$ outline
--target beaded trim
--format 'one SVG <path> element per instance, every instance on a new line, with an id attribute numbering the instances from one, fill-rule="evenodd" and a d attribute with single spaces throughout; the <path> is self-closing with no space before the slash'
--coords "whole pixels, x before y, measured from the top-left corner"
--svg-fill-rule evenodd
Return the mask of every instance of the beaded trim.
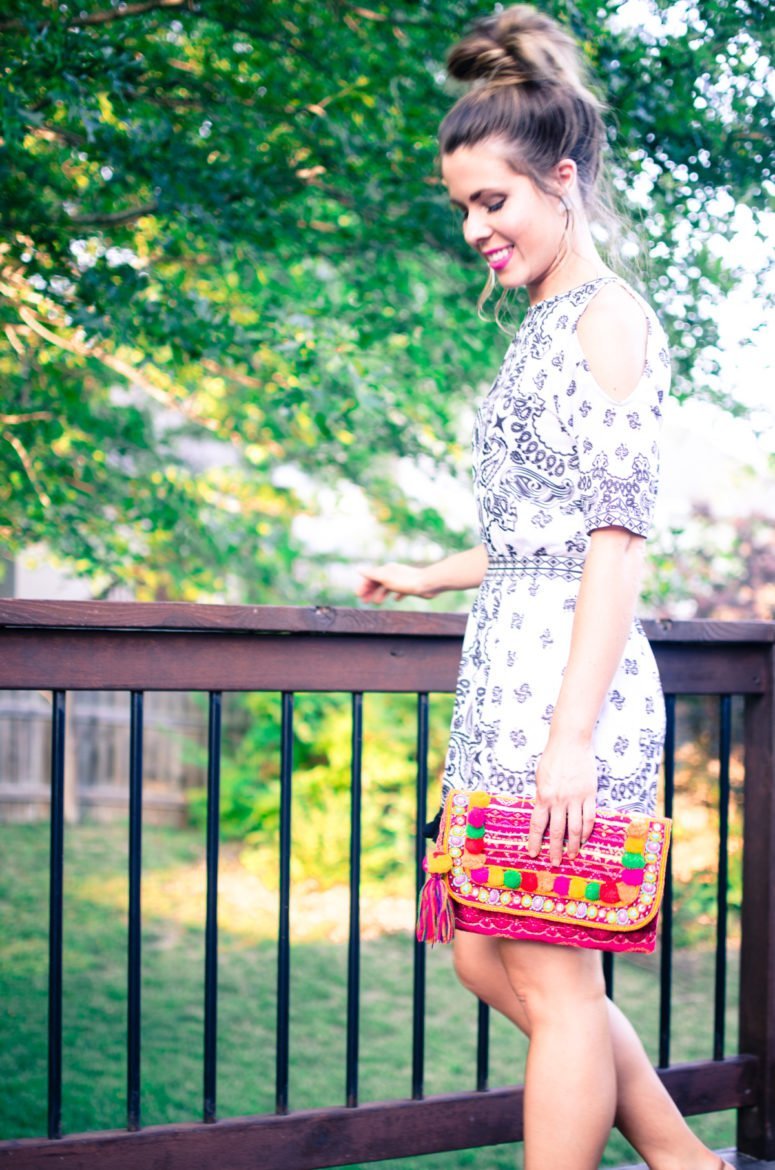
<path id="1" fill-rule="evenodd" d="M 594 831 L 573 862 L 564 861 L 560 867 L 551 867 L 546 841 L 536 859 L 526 853 L 527 833 L 533 806 L 531 801 L 473 791 L 452 790 L 445 804 L 441 845 L 428 861 L 429 872 L 444 873 L 451 896 L 462 904 L 578 925 L 582 921 L 602 930 L 623 931 L 643 928 L 657 914 L 662 897 L 670 833 L 670 820 L 653 816 L 597 813 Z"/>

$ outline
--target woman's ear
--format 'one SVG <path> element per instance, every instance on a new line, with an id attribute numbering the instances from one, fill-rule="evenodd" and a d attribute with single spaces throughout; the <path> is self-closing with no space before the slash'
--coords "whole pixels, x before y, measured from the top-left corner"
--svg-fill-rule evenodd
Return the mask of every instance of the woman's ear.
<path id="1" fill-rule="evenodd" d="M 575 190 L 577 182 L 577 166 L 574 160 L 569 158 L 563 158 L 557 164 L 554 171 L 554 176 L 560 189 L 558 193 L 562 198 L 569 198 Z"/>

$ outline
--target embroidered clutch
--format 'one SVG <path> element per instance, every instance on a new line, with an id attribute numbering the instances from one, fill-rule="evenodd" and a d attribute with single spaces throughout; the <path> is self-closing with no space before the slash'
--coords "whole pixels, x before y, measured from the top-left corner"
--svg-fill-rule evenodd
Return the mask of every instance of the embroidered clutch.
<path id="1" fill-rule="evenodd" d="M 559 867 L 551 865 L 547 839 L 535 859 L 526 852 L 533 801 L 475 791 L 452 791 L 444 804 L 436 847 L 424 864 L 429 876 L 421 896 L 416 935 L 420 941 L 451 941 L 455 928 L 515 939 L 528 939 L 603 950 L 651 952 L 655 946 L 658 913 L 663 892 L 671 823 L 667 818 L 598 811 L 592 834 L 571 862 L 565 854 Z"/>

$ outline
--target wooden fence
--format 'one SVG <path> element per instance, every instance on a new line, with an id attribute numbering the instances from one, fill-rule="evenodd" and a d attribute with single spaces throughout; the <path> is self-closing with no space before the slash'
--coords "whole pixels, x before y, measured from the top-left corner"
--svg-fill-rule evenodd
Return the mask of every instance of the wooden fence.
<path id="1" fill-rule="evenodd" d="M 74 691 L 67 709 L 67 750 L 65 764 L 65 816 L 72 823 L 85 817 L 102 821 L 124 816 L 128 798 L 127 770 L 130 711 L 127 696 L 119 691 Z M 185 692 L 155 693 L 146 706 L 144 748 L 144 804 L 147 823 L 183 824 L 186 816 L 186 790 L 204 784 L 204 766 L 193 758 L 193 748 L 199 748 L 203 757 L 206 744 L 206 707 Z M 0 821 L 32 821 L 48 817 L 50 797 L 51 697 L 48 691 L 8 690 L 0 692 Z"/>

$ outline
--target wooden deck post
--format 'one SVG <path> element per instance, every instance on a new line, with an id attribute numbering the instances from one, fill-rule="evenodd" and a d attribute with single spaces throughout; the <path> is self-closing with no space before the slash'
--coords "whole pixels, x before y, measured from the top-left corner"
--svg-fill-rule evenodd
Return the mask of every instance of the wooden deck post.
<path id="1" fill-rule="evenodd" d="M 768 648 L 764 693 L 746 697 L 745 736 L 745 767 L 742 926 L 739 1015 L 740 1023 L 739 1052 L 755 1055 L 759 1063 L 757 1105 L 738 1112 L 737 1142 L 738 1152 L 762 1159 L 775 1159 L 775 645 Z"/>

